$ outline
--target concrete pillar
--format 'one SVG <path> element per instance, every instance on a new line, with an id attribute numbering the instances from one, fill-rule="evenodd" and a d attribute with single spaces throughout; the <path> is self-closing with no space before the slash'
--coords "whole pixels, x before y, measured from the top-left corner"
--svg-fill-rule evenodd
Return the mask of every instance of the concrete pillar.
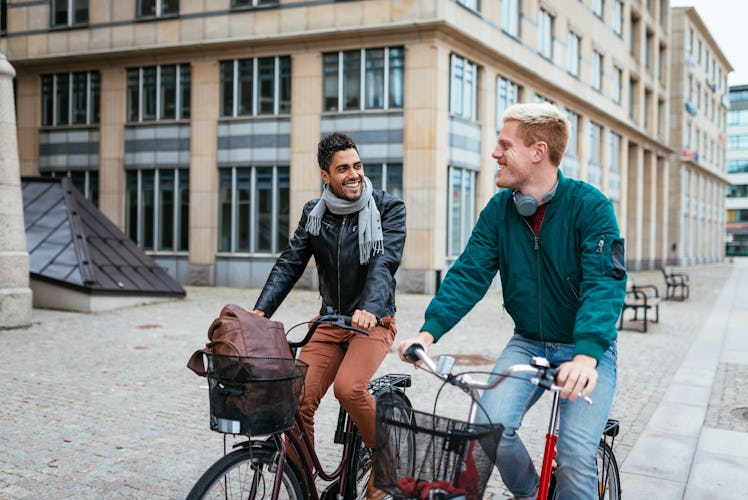
<path id="1" fill-rule="evenodd" d="M 0 244 L 0 328 L 13 328 L 31 325 L 32 294 L 29 284 L 29 258 L 26 246 L 23 207 L 20 182 L 18 149 L 13 91 L 13 81 L 15 71 L 8 61 L 4 54 L 0 54 Z"/>

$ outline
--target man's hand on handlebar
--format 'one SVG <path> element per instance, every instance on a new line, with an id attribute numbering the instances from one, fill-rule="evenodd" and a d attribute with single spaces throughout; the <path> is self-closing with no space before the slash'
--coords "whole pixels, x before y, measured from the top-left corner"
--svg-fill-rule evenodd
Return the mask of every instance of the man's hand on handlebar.
<path id="1" fill-rule="evenodd" d="M 562 398 L 575 401 L 577 397 L 586 397 L 590 395 L 595 387 L 598 376 L 596 369 L 597 361 L 592 357 L 580 354 L 577 354 L 572 360 L 560 365 L 556 379 L 557 384 L 563 387 L 560 394 Z"/>
<path id="2" fill-rule="evenodd" d="M 414 344 L 421 344 L 426 352 L 434 342 L 434 337 L 429 332 L 421 331 L 413 338 L 402 341 L 398 344 L 398 353 L 401 360 L 407 362 L 411 363 L 414 362 L 404 357 L 404 353 L 407 348 Z M 414 363 L 418 367 L 421 363 L 421 361 Z"/>
<path id="3" fill-rule="evenodd" d="M 377 317 L 373 314 L 365 310 L 357 310 L 353 314 L 351 318 L 351 326 L 363 330 L 368 331 L 378 325 L 378 321 Z"/>

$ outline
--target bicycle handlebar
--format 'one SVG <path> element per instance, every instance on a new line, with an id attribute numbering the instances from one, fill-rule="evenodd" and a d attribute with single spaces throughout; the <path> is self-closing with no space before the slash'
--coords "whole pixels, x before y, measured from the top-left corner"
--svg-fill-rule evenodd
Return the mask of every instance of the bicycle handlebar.
<path id="1" fill-rule="evenodd" d="M 455 360 L 450 356 L 441 356 L 437 364 L 427 353 L 423 345 L 416 343 L 408 347 L 403 353 L 403 357 L 412 362 L 421 361 L 428 371 L 438 378 L 459 388 L 466 392 L 472 392 L 478 390 L 489 390 L 495 388 L 509 378 L 522 374 L 532 375 L 528 381 L 541 388 L 551 391 L 559 391 L 563 388 L 555 384 L 555 379 L 558 374 L 558 368 L 552 367 L 548 360 L 542 357 L 532 357 L 529 364 L 516 364 L 509 367 L 505 372 L 497 374 L 495 380 L 483 382 L 474 380 L 467 374 L 454 375 L 451 371 Z M 586 396 L 582 398 L 589 404 L 593 403 L 591 399 Z"/>
<path id="2" fill-rule="evenodd" d="M 332 309 L 328 307 L 326 313 L 318 318 L 311 321 L 312 325 L 310 326 L 308 331 L 302 340 L 297 342 L 288 341 L 289 345 L 292 349 L 296 349 L 307 344 L 319 325 L 325 323 L 347 330 L 353 331 L 365 335 L 370 335 L 367 331 L 351 326 L 352 321 L 352 317 L 348 315 L 343 315 L 335 313 Z M 288 330 L 289 331 L 295 327 L 293 327 Z"/>

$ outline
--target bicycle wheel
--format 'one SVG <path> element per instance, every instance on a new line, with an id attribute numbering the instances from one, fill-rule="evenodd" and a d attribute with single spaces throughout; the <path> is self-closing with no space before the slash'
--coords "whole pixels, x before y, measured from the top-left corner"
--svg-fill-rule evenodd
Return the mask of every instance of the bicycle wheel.
<path id="1" fill-rule="evenodd" d="M 597 465 L 598 487 L 599 500 L 619 500 L 621 495 L 620 475 L 616 459 L 611 448 L 607 443 L 600 441 L 598 448 Z"/>
<path id="2" fill-rule="evenodd" d="M 187 500 L 234 499 L 271 499 L 277 468 L 277 451 L 269 447 L 240 449 L 226 455 L 213 464 L 200 478 L 187 496 Z M 299 500 L 304 498 L 302 487 L 294 468 L 287 462 L 283 472 L 282 482 L 278 499 Z"/>
<path id="3" fill-rule="evenodd" d="M 411 476 L 415 472 L 415 434 L 404 425 L 396 434 L 392 435 L 388 444 L 392 449 L 380 451 L 386 453 L 395 453 L 400 464 Z M 415 423 L 411 403 L 402 391 L 394 390 L 387 390 L 374 394 L 378 402 L 386 400 L 391 412 L 390 417 L 395 420 L 408 423 Z M 354 468 L 357 472 L 356 481 L 358 494 L 356 498 L 365 500 L 366 487 L 373 468 L 373 456 L 370 449 L 366 447 L 364 443 L 360 441 L 357 457 L 358 462 Z"/>

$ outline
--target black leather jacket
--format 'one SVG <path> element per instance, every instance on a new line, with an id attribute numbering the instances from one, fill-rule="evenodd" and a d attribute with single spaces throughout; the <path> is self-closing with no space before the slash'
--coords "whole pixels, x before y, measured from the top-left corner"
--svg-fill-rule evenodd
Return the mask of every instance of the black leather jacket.
<path id="1" fill-rule="evenodd" d="M 383 235 L 384 253 L 373 255 L 365 266 L 359 263 L 358 225 L 358 213 L 346 215 L 335 215 L 328 210 L 322 218 L 320 234 L 316 237 L 306 231 L 307 217 L 319 199 L 308 201 L 303 209 L 301 218 L 287 249 L 280 255 L 273 268 L 254 307 L 262 310 L 268 318 L 274 313 L 303 273 L 310 258 L 314 256 L 319 279 L 319 290 L 322 300 L 321 315 L 329 305 L 340 314 L 351 315 L 357 309 L 365 310 L 380 318 L 394 316 L 396 282 L 394 276 L 400 264 L 406 235 L 406 209 L 403 201 L 381 190 L 373 190 L 372 195 L 380 213 Z"/>

